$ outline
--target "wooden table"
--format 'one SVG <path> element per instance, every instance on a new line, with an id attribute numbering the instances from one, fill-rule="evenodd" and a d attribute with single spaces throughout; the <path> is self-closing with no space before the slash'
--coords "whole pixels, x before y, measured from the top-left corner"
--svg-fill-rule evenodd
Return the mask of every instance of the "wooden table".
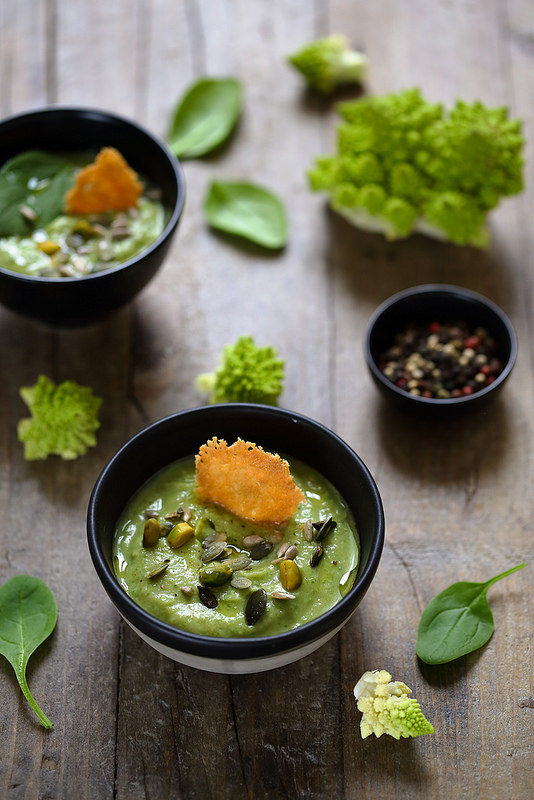
<path id="1" fill-rule="evenodd" d="M 527 191 L 500 206 L 492 218 L 493 245 L 486 253 L 417 236 L 397 244 L 352 228 L 326 209 L 324 198 L 309 191 L 305 174 L 315 155 L 332 151 L 336 116 L 331 104 L 310 99 L 284 57 L 300 45 L 328 32 L 343 32 L 371 58 L 367 92 L 380 93 L 418 85 L 430 99 L 450 105 L 457 97 L 510 107 L 534 142 L 534 8 L 529 0 L 478 0 L 444 3 L 347 0 L 112 0 L 4 0 L 0 6 L 0 116 L 49 104 L 94 105 L 132 117 L 164 136 L 176 99 L 199 76 L 234 75 L 244 80 L 246 102 L 238 132 L 220 155 L 186 163 L 187 205 L 171 254 L 154 281 L 135 302 L 104 323 L 79 330 L 53 330 L 2 309 L 0 313 L 0 581 L 25 572 L 44 578 L 56 596 L 60 615 L 55 633 L 30 661 L 29 686 L 56 726 L 45 733 L 24 701 L 7 662 L 0 659 L 0 797 L 8 799 L 192 798 L 314 798 L 468 798 L 528 800 L 533 797 L 532 580 L 533 386 L 533 278 L 532 165 L 526 168 Z M 379 571 L 362 605 L 340 634 L 315 654 L 287 668 L 263 674 L 231 678 L 185 668 L 156 654 L 121 622 L 94 573 L 86 547 L 85 514 L 91 487 L 107 460 L 134 433 L 153 420 L 204 401 L 193 386 L 196 374 L 215 367 L 221 347 L 244 333 L 261 344 L 274 344 L 286 361 L 287 376 L 281 404 L 315 418 L 338 432 L 363 458 L 378 482 L 386 511 L 387 539 Z M 482 415 L 437 426 L 402 415 L 380 401 L 363 364 L 362 340 L 367 320 L 379 302 L 401 288 L 432 281 L 460 284 L 490 296 L 511 315 L 521 344 L 517 365 L 503 395 Z M 33 384 L 41 372 L 56 381 L 75 379 L 103 398 L 98 446 L 76 462 L 25 462 L 15 426 L 26 413 L 18 387 Z M 416 626 L 425 604 L 440 590 L 456 580 L 483 580 L 524 560 L 528 567 L 495 586 L 489 593 L 497 629 L 487 647 L 441 668 L 426 668 L 415 657 Z M 288 248 L 274 257 L 237 246 L 207 230 L 200 207 L 208 182 L 213 178 L 254 180 L 274 189 L 286 203 L 292 229 Z M 409 684 L 437 731 L 415 740 L 361 739 L 352 688 L 365 669 L 384 668 Z"/>

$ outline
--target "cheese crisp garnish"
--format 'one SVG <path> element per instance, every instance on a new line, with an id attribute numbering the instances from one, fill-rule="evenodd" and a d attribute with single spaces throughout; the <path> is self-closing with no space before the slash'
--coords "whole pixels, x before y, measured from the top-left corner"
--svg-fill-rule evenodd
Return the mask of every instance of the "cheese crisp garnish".
<path id="1" fill-rule="evenodd" d="M 282 524 L 289 520 L 305 497 L 292 478 L 288 463 L 278 455 L 269 453 L 253 443 L 239 439 L 230 446 L 215 437 L 200 447 L 195 459 L 198 496 L 201 500 L 217 504 L 243 519 L 259 524 Z"/>
<path id="2" fill-rule="evenodd" d="M 97 155 L 94 162 L 82 169 L 77 175 L 74 186 L 67 193 L 65 197 L 65 210 L 67 214 L 79 214 L 102 213 L 109 211 L 123 211 L 137 204 L 138 200 L 142 193 L 143 187 L 135 171 L 130 168 L 122 155 L 114 147 L 104 147 Z"/>

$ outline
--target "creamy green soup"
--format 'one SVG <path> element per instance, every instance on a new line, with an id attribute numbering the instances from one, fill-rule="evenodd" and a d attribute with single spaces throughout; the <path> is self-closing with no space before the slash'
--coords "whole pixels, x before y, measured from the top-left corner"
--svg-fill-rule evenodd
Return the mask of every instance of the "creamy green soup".
<path id="1" fill-rule="evenodd" d="M 71 215 L 62 213 L 65 194 L 74 183 L 76 172 L 90 160 L 89 156 L 79 155 L 63 156 L 37 151 L 27 151 L 7 162 L 0 170 L 0 267 L 16 272 L 39 277 L 79 277 L 119 265 L 146 249 L 162 232 L 166 223 L 166 212 L 159 198 L 160 192 L 153 188 L 147 189 L 136 206 L 121 212 L 113 211 L 99 214 Z"/>
<path id="2" fill-rule="evenodd" d="M 167 623 L 188 631 L 211 636 L 230 637 L 270 635 L 290 630 L 317 617 L 335 605 L 353 584 L 359 557 L 359 541 L 352 514 L 341 496 L 323 476 L 295 459 L 288 459 L 292 476 L 306 498 L 288 524 L 282 528 L 253 525 L 213 505 L 201 503 L 197 498 L 194 459 L 187 457 L 164 469 L 142 487 L 124 511 L 115 534 L 113 550 L 116 576 L 123 589 L 145 610 Z M 285 588 L 279 564 L 293 560 L 302 581 L 297 588 Z M 169 545 L 166 537 L 176 535 L 178 525 L 193 528 L 193 533 L 185 543 L 175 548 Z M 142 543 L 147 518 L 155 519 L 161 529 L 155 544 Z M 262 596 L 265 607 L 258 619 L 254 618 L 254 598 Z M 278 555 L 286 544 L 293 549 L 286 552 L 293 558 Z M 214 576 L 224 581 L 221 585 L 213 585 Z"/>

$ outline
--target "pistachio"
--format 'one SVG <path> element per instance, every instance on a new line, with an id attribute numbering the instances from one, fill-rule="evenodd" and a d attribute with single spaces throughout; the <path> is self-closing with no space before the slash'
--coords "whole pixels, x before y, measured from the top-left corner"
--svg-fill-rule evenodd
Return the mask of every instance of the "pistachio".
<path id="1" fill-rule="evenodd" d="M 153 518 L 150 518 L 146 520 L 143 531 L 143 547 L 152 547 L 158 542 L 161 533 L 159 524 L 157 519 Z"/>
<path id="2" fill-rule="evenodd" d="M 201 582 L 204 586 L 221 586 L 228 582 L 232 576 L 233 572 L 230 566 L 217 562 L 203 568 L 200 573 L 199 577 Z"/>
<path id="3" fill-rule="evenodd" d="M 248 599 L 245 610 L 245 615 L 246 621 L 249 626 L 256 624 L 266 610 L 267 604 L 267 595 L 264 589 L 260 588 L 253 592 Z"/>
<path id="4" fill-rule="evenodd" d="M 57 252 L 61 249 L 60 244 L 54 241 L 50 240 L 45 240 L 37 243 L 37 247 L 45 254 L 51 256 Z"/>
<path id="5" fill-rule="evenodd" d="M 167 536 L 166 540 L 170 547 L 174 549 L 180 548 L 190 540 L 194 533 L 194 529 L 187 523 L 180 522 L 175 525 Z"/>
<path id="6" fill-rule="evenodd" d="M 299 568 L 295 561 L 290 559 L 286 559 L 280 563 L 280 580 L 284 589 L 290 592 L 299 588 L 302 582 L 302 576 Z"/>
<path id="7" fill-rule="evenodd" d="M 166 519 L 172 522 L 184 521 L 183 518 L 183 513 L 184 513 L 182 508 L 179 508 L 174 511 L 170 512 L 165 515 L 165 519 Z"/>

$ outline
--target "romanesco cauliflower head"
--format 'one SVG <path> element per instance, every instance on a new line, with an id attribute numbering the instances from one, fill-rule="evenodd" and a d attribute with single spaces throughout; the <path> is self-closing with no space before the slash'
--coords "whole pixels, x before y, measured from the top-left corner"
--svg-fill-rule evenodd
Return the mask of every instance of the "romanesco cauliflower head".
<path id="1" fill-rule="evenodd" d="M 368 60 L 365 55 L 351 48 L 348 40 L 344 35 L 334 34 L 309 43 L 288 57 L 288 61 L 301 73 L 310 88 L 322 94 L 330 94 L 341 85 L 361 82 L 365 77 L 368 66 Z"/>
<path id="2" fill-rule="evenodd" d="M 66 381 L 57 385 L 42 374 L 34 386 L 20 388 L 20 395 L 30 410 L 31 417 L 18 421 L 18 438 L 24 445 L 24 455 L 27 460 L 35 460 L 46 459 L 50 454 L 57 455 L 66 460 L 72 460 L 85 453 L 88 447 L 96 445 L 95 431 L 99 428 L 98 414 L 102 400 L 94 395 L 90 388 L 81 386 L 73 381 Z"/>
<path id="3" fill-rule="evenodd" d="M 318 157 L 309 175 L 312 190 L 328 192 L 332 208 L 359 227 L 382 232 L 390 239 L 403 238 L 419 230 L 462 245 L 486 246 L 489 240 L 486 224 L 487 214 L 504 197 L 519 193 L 523 187 L 522 133 L 520 120 L 509 120 L 507 108 L 487 108 L 480 102 L 468 104 L 459 100 L 448 115 L 441 105 L 429 103 L 415 87 L 400 92 L 342 103 L 337 106 L 343 120 L 338 129 L 337 151 L 334 155 Z"/>
<path id="4" fill-rule="evenodd" d="M 390 673 L 385 670 L 375 670 L 365 672 L 354 688 L 354 694 L 357 701 L 357 707 L 363 714 L 360 724 L 361 736 L 365 738 L 374 733 L 377 738 L 385 733 L 399 739 L 434 733 L 434 729 L 430 722 L 424 716 L 416 699 L 409 697 L 411 690 L 403 681 L 393 681 Z"/>
<path id="5" fill-rule="evenodd" d="M 277 357 L 277 351 L 272 346 L 258 347 L 251 336 L 240 336 L 235 343 L 224 347 L 219 365 L 213 373 L 203 373 L 196 378 L 196 386 L 199 391 L 209 393 L 209 403 L 230 402 L 245 402 L 275 405 L 283 389 L 284 369 L 284 361 Z"/>

